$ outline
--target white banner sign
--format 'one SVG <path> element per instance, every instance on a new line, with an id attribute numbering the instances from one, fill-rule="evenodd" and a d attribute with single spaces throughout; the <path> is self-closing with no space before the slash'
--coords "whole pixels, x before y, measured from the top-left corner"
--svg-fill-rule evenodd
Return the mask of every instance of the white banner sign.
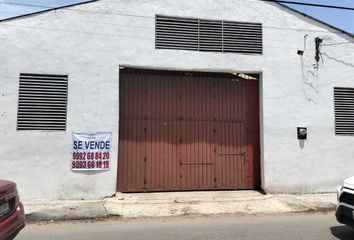
<path id="1" fill-rule="evenodd" d="M 71 169 L 74 171 L 88 171 L 86 170 L 95 171 L 101 171 L 110 170 L 110 152 L 112 145 L 112 133 L 104 132 L 100 132 L 98 133 L 73 133 L 72 136 L 73 140 L 72 145 L 73 150 L 72 154 L 71 165 Z"/>

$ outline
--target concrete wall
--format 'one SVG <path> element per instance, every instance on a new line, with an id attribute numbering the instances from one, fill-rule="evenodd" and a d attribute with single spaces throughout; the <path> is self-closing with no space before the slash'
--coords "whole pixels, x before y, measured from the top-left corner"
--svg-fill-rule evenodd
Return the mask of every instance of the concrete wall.
<path id="1" fill-rule="evenodd" d="M 12 179 L 18 182 L 23 199 L 97 199 L 113 194 L 116 188 L 118 144 L 118 113 L 119 103 L 118 92 L 119 66 L 131 66 L 148 68 L 229 72 L 262 72 L 261 106 L 262 110 L 262 182 L 264 190 L 272 192 L 331 192 L 345 177 L 353 175 L 354 137 L 334 136 L 333 86 L 354 87 L 353 45 L 343 45 L 322 47 L 323 59 L 318 70 L 314 70 L 314 38 L 319 37 L 324 38 L 324 44 L 353 40 L 345 35 L 298 14 L 294 14 L 275 4 L 258 1 L 227 0 L 103 0 L 100 1 L 0 23 L 0 77 L 1 81 L 0 96 L 0 132 L 1 178 Z M 224 20 L 262 22 L 264 29 L 264 55 L 227 54 L 164 50 L 155 50 L 154 14 Z M 69 74 L 69 93 L 67 131 L 58 133 L 33 131 L 29 132 L 16 131 L 19 73 Z M 113 168 L 109 172 L 77 174 L 70 171 L 71 131 L 112 131 L 114 135 Z M 296 130 L 297 126 L 308 126 L 309 138 L 302 146 L 297 139 Z M 298 49 L 304 49 L 304 35 L 307 35 L 306 50 L 303 58 L 304 64 L 296 53 Z"/>

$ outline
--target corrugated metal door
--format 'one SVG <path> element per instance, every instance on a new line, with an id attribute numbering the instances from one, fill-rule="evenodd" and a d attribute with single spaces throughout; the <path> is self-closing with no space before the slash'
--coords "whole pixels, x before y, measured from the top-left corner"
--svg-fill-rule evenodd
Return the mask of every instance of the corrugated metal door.
<path id="1" fill-rule="evenodd" d="M 120 72 L 120 121 L 118 179 L 118 191 L 125 192 L 222 189 L 252 189 L 259 186 L 259 154 L 258 81 L 247 81 L 233 78 L 232 75 L 139 70 L 125 69 Z"/>

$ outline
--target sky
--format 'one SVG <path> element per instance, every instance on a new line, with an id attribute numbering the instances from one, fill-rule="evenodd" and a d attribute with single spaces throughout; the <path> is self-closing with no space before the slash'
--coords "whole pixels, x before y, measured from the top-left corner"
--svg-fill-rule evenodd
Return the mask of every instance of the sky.
<path id="1" fill-rule="evenodd" d="M 329 9 L 312 7 L 301 6 L 293 5 L 287 5 L 305 13 L 330 24 L 344 30 L 348 32 L 354 33 L 354 11 Z M 3 19 L 15 16 L 38 11 L 45 9 L 43 8 L 34 7 L 28 6 L 22 6 L 14 5 L 13 3 L 19 3 L 21 4 L 54 7 L 56 7 L 75 3 L 84 2 L 79 0 L 0 0 L 0 19 Z M 292 1 L 323 4 L 343 6 L 348 7 L 354 8 L 354 0 L 290 0 Z M 4 4 L 6 3 L 11 3 L 13 4 Z"/>

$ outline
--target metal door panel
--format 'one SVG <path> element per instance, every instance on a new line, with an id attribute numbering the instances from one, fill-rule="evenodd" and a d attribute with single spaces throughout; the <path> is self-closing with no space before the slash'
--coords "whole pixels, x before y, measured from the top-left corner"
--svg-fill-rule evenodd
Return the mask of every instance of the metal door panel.
<path id="1" fill-rule="evenodd" d="M 249 189 L 257 187 L 259 183 L 257 179 L 259 167 L 259 132 L 258 101 L 258 82 L 236 79 L 231 75 L 227 75 L 175 72 L 139 70 L 121 71 L 120 86 L 120 120 L 118 186 L 118 190 L 124 192 L 223 189 Z"/>

